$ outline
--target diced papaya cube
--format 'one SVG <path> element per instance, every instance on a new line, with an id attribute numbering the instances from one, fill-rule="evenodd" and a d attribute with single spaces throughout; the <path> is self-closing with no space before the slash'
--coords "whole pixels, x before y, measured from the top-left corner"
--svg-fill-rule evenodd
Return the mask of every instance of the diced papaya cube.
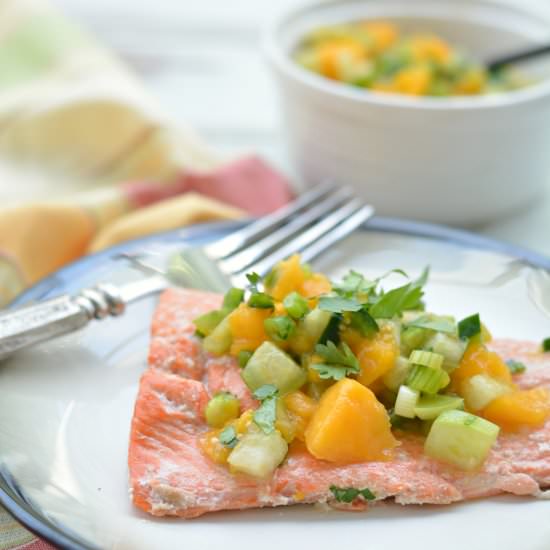
<path id="1" fill-rule="evenodd" d="M 468 346 L 457 368 L 451 374 L 452 386 L 455 390 L 459 390 L 463 381 L 476 375 L 483 374 L 504 382 L 513 383 L 509 369 L 504 361 L 497 353 L 489 351 L 483 344 L 475 343 Z"/>
<path id="2" fill-rule="evenodd" d="M 230 354 L 234 356 L 238 355 L 240 351 L 253 351 L 268 339 L 264 327 L 264 320 L 271 315 L 271 310 L 256 308 L 252 308 L 243 303 L 228 316 L 229 323 L 233 340 L 230 349 Z"/>
<path id="3" fill-rule="evenodd" d="M 341 59 L 345 57 L 351 60 L 359 60 L 365 56 L 366 51 L 362 44 L 352 39 L 335 39 L 324 43 L 318 46 L 318 53 L 320 69 L 321 73 L 325 76 L 332 79 L 340 79 L 340 69 Z"/>
<path id="4" fill-rule="evenodd" d="M 349 338 L 351 342 L 349 345 L 359 361 L 361 372 L 356 379 L 365 386 L 369 386 L 393 368 L 399 355 L 399 349 L 396 342 L 392 327 L 388 325 L 380 327 L 382 328 L 370 338 L 361 338 L 358 342 L 354 342 L 352 338 Z"/>
<path id="5" fill-rule="evenodd" d="M 300 262 L 300 255 L 293 255 L 288 259 L 280 262 L 275 269 L 275 275 L 273 284 L 267 289 L 268 293 L 278 301 L 282 301 L 288 294 L 294 291 L 299 293 L 305 280 L 305 274 Z"/>
<path id="6" fill-rule="evenodd" d="M 374 21 L 370 22 L 365 22 L 364 26 L 373 41 L 374 50 L 377 52 L 381 52 L 394 44 L 398 37 L 398 29 L 394 24 L 384 21 Z"/>
<path id="7" fill-rule="evenodd" d="M 326 293 L 330 292 L 332 287 L 330 282 L 327 277 L 322 274 L 318 273 L 313 273 L 311 276 L 305 279 L 302 285 L 300 293 L 304 296 L 308 298 L 313 298 Z"/>
<path id="8" fill-rule="evenodd" d="M 512 393 L 503 395 L 490 402 L 488 406 L 483 409 L 481 415 L 492 422 L 497 424 L 507 431 L 517 431 L 521 426 L 536 427 L 543 425 L 550 415 L 550 392 L 545 388 L 538 388 L 527 390 L 519 390 Z"/>
<path id="9" fill-rule="evenodd" d="M 305 433 L 305 440 L 308 451 L 317 458 L 342 464 L 366 461 L 384 460 L 391 457 L 391 451 L 397 444 L 391 432 L 389 418 L 385 409 L 370 390 L 355 380 L 344 378 L 329 388 L 322 396 L 318 406 L 310 421 Z"/>
<path id="10" fill-rule="evenodd" d="M 303 441 L 306 428 L 317 407 L 317 403 L 311 398 L 301 391 L 297 391 L 289 394 L 284 397 L 285 406 L 292 416 L 295 422 L 295 429 L 296 427 L 295 437 L 302 441 Z"/>

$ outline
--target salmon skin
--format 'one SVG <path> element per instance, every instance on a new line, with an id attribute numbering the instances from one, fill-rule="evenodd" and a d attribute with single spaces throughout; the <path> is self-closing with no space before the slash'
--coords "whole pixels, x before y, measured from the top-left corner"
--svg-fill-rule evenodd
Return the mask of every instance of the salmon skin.
<path id="1" fill-rule="evenodd" d="M 137 507 L 156 516 L 177 516 L 192 518 L 213 511 L 320 502 L 335 503 L 329 486 L 369 488 L 379 501 L 390 497 L 400 504 L 444 504 L 505 493 L 543 497 L 545 488 L 550 487 L 550 421 L 539 429 L 523 433 L 501 435 L 480 471 L 467 473 L 423 455 L 423 437 L 398 432 L 397 436 L 401 443 L 391 461 L 338 465 L 316 459 L 310 455 L 302 444 L 292 444 L 287 458 L 270 479 L 259 480 L 240 474 L 231 474 L 225 466 L 213 463 L 200 449 L 200 439 L 209 430 L 203 415 L 209 397 L 224 388 L 240 397 L 243 410 L 256 405 L 241 377 L 236 360 L 228 356 L 216 358 L 205 353 L 194 333 L 193 318 L 221 305 L 221 296 L 192 290 L 170 289 L 162 295 L 153 320 L 148 369 L 141 378 L 131 429 L 128 461 L 132 500 Z M 550 386 L 550 355 L 537 353 L 535 344 L 500 340 L 491 346 L 504 356 L 520 360 L 534 369 L 514 378 L 520 387 Z M 347 506 L 353 509 L 364 505 L 356 502 Z"/>

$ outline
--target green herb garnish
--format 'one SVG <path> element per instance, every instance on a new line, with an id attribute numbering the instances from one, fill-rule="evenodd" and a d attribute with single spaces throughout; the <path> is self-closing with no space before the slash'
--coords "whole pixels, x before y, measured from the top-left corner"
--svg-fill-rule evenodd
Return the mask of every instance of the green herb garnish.
<path id="1" fill-rule="evenodd" d="M 319 299 L 319 303 L 318 305 L 319 309 L 333 313 L 352 312 L 358 311 L 364 306 L 354 298 L 347 298 L 339 296 L 324 296 Z"/>
<path id="2" fill-rule="evenodd" d="M 542 348 L 543 352 L 549 352 L 550 350 L 550 337 L 545 339 L 544 339 L 542 343 Z"/>
<path id="3" fill-rule="evenodd" d="M 455 323 L 447 319 L 442 318 L 438 318 L 434 319 L 427 316 L 422 316 L 408 323 L 407 323 L 406 327 L 413 327 L 422 328 L 444 333 L 455 334 L 456 332 L 456 328 Z"/>
<path id="4" fill-rule="evenodd" d="M 363 489 L 358 489 L 349 487 L 345 488 L 338 487 L 334 485 L 330 485 L 330 490 L 338 502 L 350 503 L 360 496 L 361 496 L 367 501 L 376 499 L 376 497 L 372 491 L 367 488 Z"/>
<path id="5" fill-rule="evenodd" d="M 352 312 L 350 316 L 351 326 L 357 330 L 363 336 L 369 336 L 373 334 L 379 330 L 379 326 L 373 317 L 371 316 L 366 308 L 362 308 L 360 311 Z"/>
<path id="6" fill-rule="evenodd" d="M 459 338 L 463 340 L 468 340 L 474 336 L 481 333 L 481 324 L 479 314 L 475 314 L 462 320 L 458 324 L 458 330 Z"/>
<path id="7" fill-rule="evenodd" d="M 248 304 L 250 307 L 264 309 L 272 309 L 274 306 L 274 299 L 266 293 L 260 292 L 253 292 L 248 300 Z"/>
<path id="8" fill-rule="evenodd" d="M 249 274 L 246 274 L 246 277 L 250 284 L 254 289 L 256 289 L 258 284 L 261 280 L 261 279 L 260 275 L 255 272 L 253 272 Z"/>
<path id="9" fill-rule="evenodd" d="M 359 362 L 347 344 L 343 343 L 338 347 L 330 340 L 326 345 L 318 344 L 315 347 L 315 353 L 321 357 L 324 361 L 323 363 L 311 364 L 312 368 L 316 370 L 321 378 L 328 379 L 340 380 L 349 374 L 356 374 L 360 372 Z"/>
<path id="10" fill-rule="evenodd" d="M 233 287 L 226 293 L 224 297 L 222 309 L 227 311 L 227 313 L 237 308 L 243 300 L 244 296 L 244 291 L 245 290 Z"/>
<path id="11" fill-rule="evenodd" d="M 260 406 L 254 413 L 253 419 L 256 424 L 266 434 L 270 434 L 275 430 L 276 412 L 277 397 L 275 396 L 264 398 Z"/>
<path id="12" fill-rule="evenodd" d="M 519 361 L 512 359 L 508 359 L 506 363 L 511 374 L 517 374 L 525 372 L 526 368 L 525 364 Z"/>
<path id="13" fill-rule="evenodd" d="M 289 316 L 274 316 L 264 320 L 264 328 L 269 338 L 275 341 L 284 341 L 288 339 L 296 329 L 296 324 Z"/>
<path id="14" fill-rule="evenodd" d="M 342 315 L 338 313 L 333 313 L 329 321 L 318 342 L 320 344 L 325 344 L 329 341 L 335 343 L 333 344 L 338 344 L 340 341 L 339 327 L 342 320 Z"/>
<path id="15" fill-rule="evenodd" d="M 371 281 L 367 279 L 361 274 L 355 271 L 351 270 L 348 274 L 344 276 L 343 281 L 332 285 L 335 292 L 345 297 L 351 297 L 357 294 L 367 294 L 368 292 L 376 287 L 376 281 Z"/>
<path id="16" fill-rule="evenodd" d="M 308 313 L 309 309 L 308 303 L 306 299 L 302 296 L 296 292 L 291 292 L 285 297 L 283 301 L 283 305 L 285 309 L 290 316 L 295 319 L 300 319 Z"/>
<path id="17" fill-rule="evenodd" d="M 278 394 L 278 389 L 275 385 L 271 384 L 264 384 L 257 389 L 253 392 L 253 396 L 258 400 L 262 401 L 268 398 L 274 397 Z"/>
<path id="18" fill-rule="evenodd" d="M 219 435 L 219 441 L 225 446 L 229 448 L 233 448 L 238 444 L 238 439 L 236 431 L 233 426 L 227 426 Z"/>

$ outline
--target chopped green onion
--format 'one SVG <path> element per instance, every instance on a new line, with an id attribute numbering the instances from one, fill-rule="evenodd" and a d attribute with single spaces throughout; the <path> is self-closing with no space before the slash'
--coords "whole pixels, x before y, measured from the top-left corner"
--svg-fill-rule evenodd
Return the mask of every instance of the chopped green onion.
<path id="1" fill-rule="evenodd" d="M 253 352 L 246 350 L 241 350 L 238 355 L 238 362 L 240 367 L 243 368 L 245 367 L 252 356 Z"/>
<path id="2" fill-rule="evenodd" d="M 285 297 L 283 301 L 283 305 L 290 316 L 295 319 L 300 319 L 308 313 L 309 309 L 308 303 L 306 299 L 302 296 L 296 292 L 292 292 Z"/>
<path id="3" fill-rule="evenodd" d="M 275 429 L 276 413 L 277 397 L 275 396 L 264 398 L 259 408 L 253 413 L 253 419 L 256 425 L 266 434 L 272 433 Z"/>
<path id="4" fill-rule="evenodd" d="M 475 411 L 479 411 L 486 407 L 491 401 L 500 396 L 511 392 L 512 388 L 504 382 L 495 379 L 485 374 L 478 374 L 467 379 L 461 386 L 463 395 L 468 409 Z"/>
<path id="5" fill-rule="evenodd" d="M 431 420 L 437 418 L 443 411 L 458 409 L 463 409 L 464 403 L 463 399 L 457 396 L 439 395 L 425 395 L 420 398 L 414 409 L 414 414 L 423 420 Z"/>
<path id="6" fill-rule="evenodd" d="M 266 293 L 260 292 L 253 292 L 248 300 L 248 304 L 250 307 L 264 309 L 270 309 L 274 307 L 274 299 Z"/>
<path id="7" fill-rule="evenodd" d="M 426 439 L 424 448 L 426 455 L 451 464 L 464 470 L 471 471 L 479 467 L 486 459 L 490 449 L 497 439 L 499 432 L 498 426 L 484 419 L 459 410 L 444 411 L 434 422 Z"/>
<path id="8" fill-rule="evenodd" d="M 519 361 L 517 361 L 513 359 L 508 359 L 506 363 L 511 374 L 519 374 L 525 372 L 526 368 L 525 364 Z"/>
<path id="9" fill-rule="evenodd" d="M 225 295 L 223 302 L 223 309 L 227 310 L 227 313 L 237 308 L 243 300 L 244 296 L 244 290 L 237 288 L 232 287 Z"/>
<path id="10" fill-rule="evenodd" d="M 443 363 L 444 359 L 443 355 L 431 352 L 420 350 L 415 350 L 410 354 L 409 361 L 414 365 L 421 365 L 435 369 L 440 369 Z"/>
<path id="11" fill-rule="evenodd" d="M 475 314 L 462 320 L 458 324 L 458 330 L 459 338 L 463 340 L 468 340 L 477 335 L 481 333 L 481 324 L 479 314 Z"/>
<path id="12" fill-rule="evenodd" d="M 217 428 L 224 426 L 229 421 L 238 417 L 240 408 L 240 403 L 238 398 L 229 392 L 221 392 L 212 397 L 208 403 L 205 410 L 205 415 L 207 423 L 209 426 Z"/>
<path id="13" fill-rule="evenodd" d="M 342 319 L 342 315 L 338 313 L 333 313 L 329 321 L 320 337 L 318 341 L 319 344 L 325 344 L 330 341 L 336 344 L 340 343 L 340 335 L 339 330 Z"/>
<path id="14" fill-rule="evenodd" d="M 193 321 L 197 331 L 201 336 L 206 336 L 210 335 L 226 316 L 227 312 L 220 310 L 214 310 L 200 316 Z"/>
<path id="15" fill-rule="evenodd" d="M 402 385 L 399 389 L 394 409 L 395 414 L 405 418 L 409 418 L 411 419 L 415 417 L 415 408 L 420 396 L 420 392 L 405 385 Z"/>
<path id="16" fill-rule="evenodd" d="M 382 379 L 385 386 L 390 390 L 397 391 L 400 386 L 405 383 L 405 381 L 412 367 L 412 366 L 407 359 L 403 357 L 399 357 L 396 361 L 392 369 L 385 374 Z"/>
<path id="17" fill-rule="evenodd" d="M 542 348 L 543 352 L 549 352 L 550 350 L 550 337 L 545 339 L 544 339 L 542 343 Z"/>
<path id="18" fill-rule="evenodd" d="M 435 394 L 441 389 L 448 385 L 450 381 L 450 377 L 444 370 L 431 368 L 423 365 L 414 365 L 406 381 L 406 385 L 416 390 L 431 394 Z"/>
<path id="19" fill-rule="evenodd" d="M 457 368 L 466 348 L 467 344 L 465 341 L 450 336 L 442 333 L 437 333 L 426 341 L 423 347 L 435 353 L 441 354 L 444 358 L 443 369 L 450 373 Z"/>
<path id="20" fill-rule="evenodd" d="M 225 446 L 229 448 L 233 448 L 238 444 L 238 439 L 236 431 L 233 426 L 227 426 L 219 435 L 219 441 Z"/>
<path id="21" fill-rule="evenodd" d="M 421 348 L 426 340 L 428 339 L 431 333 L 429 330 L 417 327 L 407 325 L 401 333 L 401 344 L 404 352 L 408 354 L 411 350 Z"/>
<path id="22" fill-rule="evenodd" d="M 289 316 L 276 316 L 275 317 L 271 317 L 264 320 L 264 326 L 266 333 L 271 340 L 278 342 L 287 340 L 293 333 L 296 329 L 296 324 Z"/>

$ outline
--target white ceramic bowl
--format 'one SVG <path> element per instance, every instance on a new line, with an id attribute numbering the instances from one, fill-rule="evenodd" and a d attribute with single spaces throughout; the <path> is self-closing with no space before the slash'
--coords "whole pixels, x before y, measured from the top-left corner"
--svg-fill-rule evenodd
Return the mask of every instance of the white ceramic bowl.
<path id="1" fill-rule="evenodd" d="M 326 179 L 353 186 L 383 214 L 454 224 L 471 225 L 495 219 L 536 200 L 550 177 L 550 79 L 541 78 L 536 84 L 517 91 L 487 96 L 452 98 L 415 98 L 393 94 L 377 94 L 329 80 L 303 69 L 292 60 L 292 51 L 307 32 L 321 25 L 360 19 L 388 19 L 396 22 L 405 30 L 431 30 L 483 58 L 550 39 L 550 22 L 536 12 L 513 6 L 479 0 L 343 0 L 310 5 L 286 14 L 267 28 L 264 44 L 281 92 L 282 107 L 291 157 L 299 174 L 308 185 Z"/>

